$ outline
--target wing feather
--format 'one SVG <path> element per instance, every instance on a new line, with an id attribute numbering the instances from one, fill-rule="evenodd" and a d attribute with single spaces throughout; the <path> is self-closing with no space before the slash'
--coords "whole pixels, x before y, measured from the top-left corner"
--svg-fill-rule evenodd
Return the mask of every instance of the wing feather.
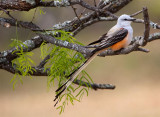
<path id="1" fill-rule="evenodd" d="M 113 32 L 115 33 L 112 33 L 109 35 L 104 34 L 100 39 L 101 39 L 101 41 L 98 46 L 95 50 L 92 51 L 94 52 L 99 51 L 103 49 L 107 48 L 121 41 L 127 36 L 128 32 L 128 30 L 124 28 L 120 28 L 117 30 Z"/>

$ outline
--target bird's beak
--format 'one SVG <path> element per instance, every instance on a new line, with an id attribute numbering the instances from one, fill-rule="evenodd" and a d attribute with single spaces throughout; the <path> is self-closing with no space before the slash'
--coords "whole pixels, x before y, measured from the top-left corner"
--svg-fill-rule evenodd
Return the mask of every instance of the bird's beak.
<path id="1" fill-rule="evenodd" d="M 135 21 L 137 19 L 135 18 L 129 18 L 131 19 L 127 19 L 127 21 Z"/>

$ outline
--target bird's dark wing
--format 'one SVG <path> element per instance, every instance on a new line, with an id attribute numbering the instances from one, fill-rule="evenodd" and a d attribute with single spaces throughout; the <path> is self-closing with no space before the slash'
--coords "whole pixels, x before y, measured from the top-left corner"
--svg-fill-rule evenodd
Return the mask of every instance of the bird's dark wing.
<path id="1" fill-rule="evenodd" d="M 104 34 L 97 40 L 93 42 L 92 42 L 89 44 L 87 45 L 92 45 L 98 43 L 100 43 L 101 42 L 103 38 L 101 37 L 107 37 L 107 33 L 105 34 Z"/>
<path id="2" fill-rule="evenodd" d="M 121 28 L 119 29 L 113 33 L 112 34 L 111 36 L 107 35 L 103 35 L 100 39 L 101 39 L 101 41 L 97 48 L 94 50 L 93 51 L 94 54 L 96 52 L 102 50 L 111 46 L 123 40 L 128 34 L 128 30 L 124 28 Z"/>
<path id="3" fill-rule="evenodd" d="M 106 38 L 113 35 L 116 31 L 118 28 L 118 30 L 120 29 L 116 26 L 115 26 L 111 28 L 108 32 L 104 34 L 97 40 L 93 42 L 92 42 L 89 44 L 87 45 L 91 45 L 99 43 L 104 39 L 104 36 Z"/>

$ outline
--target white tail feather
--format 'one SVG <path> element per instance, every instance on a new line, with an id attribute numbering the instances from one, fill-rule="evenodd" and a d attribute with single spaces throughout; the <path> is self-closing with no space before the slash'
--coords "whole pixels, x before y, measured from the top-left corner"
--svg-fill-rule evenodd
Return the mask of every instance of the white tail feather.
<path id="1" fill-rule="evenodd" d="M 88 58 L 84 64 L 83 63 L 81 67 L 80 65 L 80 67 L 76 72 L 71 75 L 67 82 L 66 87 L 70 86 L 71 84 L 81 71 L 87 66 L 88 66 L 88 65 L 98 54 L 98 52 L 94 54 L 89 58 Z"/>

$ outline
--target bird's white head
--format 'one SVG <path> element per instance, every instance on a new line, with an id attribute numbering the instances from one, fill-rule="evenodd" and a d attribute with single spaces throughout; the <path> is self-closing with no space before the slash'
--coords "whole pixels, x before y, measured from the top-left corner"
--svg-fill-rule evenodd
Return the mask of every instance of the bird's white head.
<path id="1" fill-rule="evenodd" d="M 132 21 L 136 20 L 136 19 L 128 15 L 124 14 L 120 16 L 117 21 L 117 25 L 120 25 L 118 26 L 123 27 L 130 26 Z"/>

